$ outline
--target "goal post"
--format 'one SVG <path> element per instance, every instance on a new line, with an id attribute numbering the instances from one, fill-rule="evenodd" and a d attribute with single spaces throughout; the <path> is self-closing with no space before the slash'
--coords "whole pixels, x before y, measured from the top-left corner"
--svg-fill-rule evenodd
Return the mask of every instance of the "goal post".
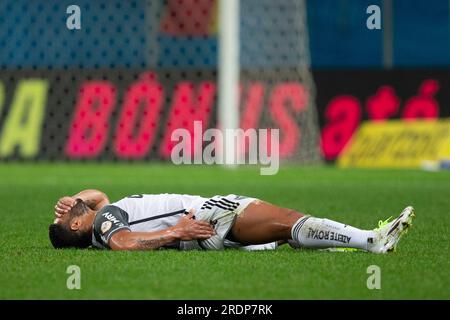
<path id="1" fill-rule="evenodd" d="M 239 125 L 239 99 L 238 94 L 240 65 L 239 52 L 240 35 L 239 28 L 239 22 L 240 18 L 239 13 L 240 0 L 219 0 L 219 55 L 218 78 L 218 84 L 219 88 L 218 93 L 218 123 L 224 131 L 228 129 L 237 129 Z M 228 139 L 224 141 L 224 162 L 226 166 L 234 166 L 235 162 L 235 144 L 233 139 Z"/>
<path id="2" fill-rule="evenodd" d="M 219 36 L 218 93 L 218 123 L 222 129 L 239 129 L 245 107 L 248 90 L 256 84 L 262 84 L 263 89 L 260 94 L 261 107 L 255 129 L 280 129 L 280 159 L 300 163 L 317 163 L 321 161 L 317 112 L 315 102 L 315 88 L 311 70 L 307 15 L 307 4 L 305 0 L 282 0 L 278 1 L 268 0 L 218 0 Z M 224 147 L 225 159 L 236 159 L 234 141 L 227 141 Z M 278 96 L 285 94 L 284 90 L 297 90 L 290 99 L 289 93 L 284 100 Z M 274 100 L 281 100 L 280 105 L 274 106 Z M 294 123 L 296 127 L 289 131 L 290 123 Z M 284 112 L 285 116 L 279 116 L 279 112 Z M 305 105 L 298 105 L 304 101 Z"/>

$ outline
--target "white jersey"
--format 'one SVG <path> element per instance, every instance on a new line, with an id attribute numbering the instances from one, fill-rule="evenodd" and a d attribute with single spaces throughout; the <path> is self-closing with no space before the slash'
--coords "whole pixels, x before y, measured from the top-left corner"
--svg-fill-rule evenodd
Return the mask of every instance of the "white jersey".
<path id="1" fill-rule="evenodd" d="M 194 209 L 195 212 L 199 211 L 202 205 L 207 199 L 199 196 L 175 194 L 169 194 L 147 194 L 130 196 L 113 203 L 110 205 L 118 207 L 128 214 L 128 221 L 131 231 L 138 231 L 142 232 L 149 231 L 159 231 L 176 225 L 181 216 L 187 211 Z"/>
<path id="2" fill-rule="evenodd" d="M 163 230 L 176 225 L 182 216 L 192 209 L 196 214 L 196 218 L 213 223 L 217 235 L 203 241 L 178 241 L 167 246 L 184 250 L 195 249 L 205 249 L 216 250 L 228 247 L 242 247 L 242 245 L 226 240 L 226 236 L 232 225 L 235 217 L 250 203 L 256 199 L 243 196 L 230 195 L 226 196 L 215 196 L 211 198 L 204 198 L 199 196 L 175 194 L 145 194 L 131 196 L 105 206 L 98 211 L 94 219 L 92 231 L 92 243 L 95 248 L 109 249 L 109 241 L 113 234 L 121 230 L 129 230 L 133 232 L 151 232 Z M 271 244 L 243 247 L 250 250 L 272 249 L 276 247 L 276 242 Z"/>

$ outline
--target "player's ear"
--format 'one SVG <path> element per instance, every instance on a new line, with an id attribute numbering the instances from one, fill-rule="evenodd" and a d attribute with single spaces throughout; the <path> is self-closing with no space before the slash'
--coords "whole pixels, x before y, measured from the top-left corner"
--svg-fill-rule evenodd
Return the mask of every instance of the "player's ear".
<path id="1" fill-rule="evenodd" d="M 71 231 L 78 231 L 80 229 L 81 225 L 81 219 L 77 218 L 73 218 L 75 219 L 72 219 L 70 223 L 70 227 Z"/>

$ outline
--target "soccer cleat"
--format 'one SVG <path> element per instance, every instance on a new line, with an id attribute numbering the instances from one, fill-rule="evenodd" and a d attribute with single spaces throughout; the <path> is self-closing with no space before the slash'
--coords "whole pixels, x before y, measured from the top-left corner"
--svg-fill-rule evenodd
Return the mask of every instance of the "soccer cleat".
<path id="1" fill-rule="evenodd" d="M 401 237 L 406 234 L 409 228 L 412 224 L 412 220 L 415 216 L 413 207 L 407 206 L 402 212 L 395 220 L 389 221 L 393 218 L 390 218 L 384 221 L 379 221 L 379 227 L 373 230 L 377 235 L 375 239 L 373 239 L 374 243 L 367 248 L 370 252 L 382 254 L 385 253 L 395 251 L 397 245 Z"/>

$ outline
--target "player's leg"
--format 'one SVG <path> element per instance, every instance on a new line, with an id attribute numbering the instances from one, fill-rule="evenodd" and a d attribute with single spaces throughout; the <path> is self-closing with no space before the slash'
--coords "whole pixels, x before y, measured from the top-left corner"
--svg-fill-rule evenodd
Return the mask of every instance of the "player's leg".
<path id="1" fill-rule="evenodd" d="M 278 207 L 264 201 L 256 200 L 248 205 L 242 213 L 238 215 L 228 236 L 232 240 L 247 245 L 253 245 L 273 242 L 281 240 L 287 240 L 291 238 L 291 228 L 294 223 L 304 216 L 304 215 L 294 210 Z"/>
<path id="2" fill-rule="evenodd" d="M 257 244 L 270 242 L 280 240 L 288 240 L 292 239 L 305 248 L 317 248 L 346 247 L 366 250 L 370 250 L 374 242 L 377 235 L 375 231 L 369 230 L 363 230 L 347 225 L 327 219 L 322 219 L 304 215 L 292 209 L 281 208 L 262 201 L 257 201 L 248 205 L 246 209 L 237 217 L 230 233 L 230 237 L 235 241 L 245 244 Z"/>

